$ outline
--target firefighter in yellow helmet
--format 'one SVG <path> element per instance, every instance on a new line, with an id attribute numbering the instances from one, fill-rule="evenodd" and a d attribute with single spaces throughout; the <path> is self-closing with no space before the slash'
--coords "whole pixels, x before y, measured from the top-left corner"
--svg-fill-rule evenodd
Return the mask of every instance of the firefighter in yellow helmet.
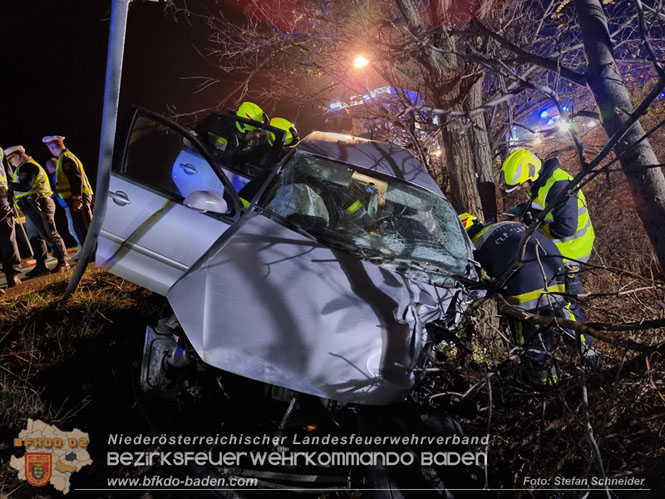
<path id="1" fill-rule="evenodd" d="M 282 144 L 284 154 L 285 153 L 292 149 L 299 142 L 299 138 L 297 130 L 294 124 L 288 120 L 278 117 L 270 119 L 270 126 L 277 128 L 284 131 L 285 135 Z M 272 146 L 276 140 L 276 136 L 273 132 L 268 132 L 268 143 Z"/>
<path id="2" fill-rule="evenodd" d="M 497 290 L 509 304 L 530 313 L 543 316 L 553 316 L 571 320 L 577 320 L 564 296 L 566 288 L 563 272 L 564 261 L 556 245 L 543 234 L 536 231 L 526 242 L 524 263 L 510 276 L 503 287 Z M 526 228 L 524 224 L 512 221 L 485 224 L 472 214 L 464 213 L 458 216 L 475 247 L 474 258 L 493 281 L 498 280 L 511 267 L 519 253 L 521 240 Z M 525 348 L 527 373 L 531 382 L 537 385 L 556 383 L 557 377 L 552 355 L 556 341 L 557 325 L 543 326 L 509 318 L 509 324 L 517 342 Z M 598 360 L 591 346 L 591 339 L 582 335 L 584 360 L 594 367 Z M 575 332 L 565 329 L 566 335 L 575 339 Z"/>
<path id="3" fill-rule="evenodd" d="M 197 127 L 197 131 L 203 135 L 203 139 L 210 144 L 218 151 L 224 152 L 226 158 L 252 146 L 261 130 L 255 125 L 230 118 L 230 113 L 225 111 L 224 113 L 214 113 L 210 115 Z M 235 115 L 243 119 L 255 121 L 259 123 L 268 124 L 269 118 L 258 105 L 252 102 L 246 101 L 240 105 Z"/>
<path id="4" fill-rule="evenodd" d="M 269 119 L 265 112 L 256 103 L 246 101 L 241 103 L 235 112 L 229 110 L 218 113 L 212 113 L 198 123 L 193 126 L 193 131 L 203 143 L 209 146 L 214 157 L 226 166 L 238 167 L 245 163 L 251 163 L 251 159 L 254 155 L 253 151 L 258 147 L 267 142 L 266 130 L 259 127 L 258 124 L 269 125 Z M 257 123 L 257 125 L 244 121 L 237 119 L 250 120 Z"/>
<path id="5" fill-rule="evenodd" d="M 249 163 L 265 168 L 273 165 L 280 160 L 292 149 L 296 146 L 299 141 L 299 136 L 294 124 L 288 120 L 278 117 L 270 119 L 269 126 L 284 131 L 284 133 L 279 152 L 275 150 L 275 144 L 278 140 L 278 135 L 270 130 L 264 135 L 259 135 L 250 148 L 242 153 L 242 157 Z"/>
<path id="6" fill-rule="evenodd" d="M 581 282 L 581 265 L 589 259 L 593 246 L 595 235 L 584 194 L 578 189 L 574 195 L 567 196 L 553 207 L 546 217 L 540 231 L 555 243 L 566 263 L 567 285 L 567 292 L 580 298 L 585 294 Z M 562 169 L 557 158 L 550 158 L 544 162 L 532 152 L 525 149 L 518 149 L 511 153 L 504 162 L 500 175 L 500 182 L 505 185 L 507 193 L 519 188 L 525 191 L 530 203 L 527 208 L 535 214 L 551 207 L 554 199 L 571 188 L 572 176 Z M 578 300 L 574 300 L 573 310 L 578 320 L 584 322 L 586 318 Z"/>
<path id="7" fill-rule="evenodd" d="M 506 193 L 519 188 L 525 190 L 531 204 L 530 209 L 541 211 L 550 207 L 553 199 L 570 188 L 571 175 L 561 169 L 558 159 L 552 158 L 543 163 L 539 157 L 526 149 L 518 149 L 510 154 L 503 164 L 500 175 L 500 182 L 506 186 Z M 547 216 L 541 231 L 556 244 L 564 258 L 584 262 L 589 259 L 593 246 L 595 236 L 584 195 L 580 189 L 574 196 L 569 196 L 556 206 Z"/>
<path id="8" fill-rule="evenodd" d="M 266 141 L 253 148 L 250 154 L 245 155 L 247 161 L 267 168 L 238 192 L 243 206 L 247 207 L 252 199 L 271 171 L 268 167 L 280 160 L 292 149 L 296 146 L 299 141 L 299 136 L 294 124 L 288 120 L 278 117 L 270 119 L 270 126 L 284 131 L 284 135 L 281 145 L 281 149 L 279 155 L 275 156 L 273 152 L 278 135 L 268 130 Z"/>
<path id="9" fill-rule="evenodd" d="M 534 233 L 526 244 L 525 263 L 510 276 L 503 288 L 497 291 L 513 306 L 538 315 L 563 317 L 569 319 L 575 319 L 567 309 L 565 299 L 559 294 L 565 291 L 562 257 L 556 246 L 543 234 Z M 464 213 L 458 216 L 474 245 L 474 259 L 479 263 L 488 276 L 494 280 L 499 279 L 513 263 L 517 257 L 521 238 L 527 227 L 522 223 L 510 221 L 495 223 L 482 223 L 475 215 Z M 537 385 L 556 383 L 557 377 L 552 355 L 554 349 L 556 326 L 540 326 L 510 318 L 509 323 L 517 342 L 525 348 L 526 366 L 529 380 Z"/>

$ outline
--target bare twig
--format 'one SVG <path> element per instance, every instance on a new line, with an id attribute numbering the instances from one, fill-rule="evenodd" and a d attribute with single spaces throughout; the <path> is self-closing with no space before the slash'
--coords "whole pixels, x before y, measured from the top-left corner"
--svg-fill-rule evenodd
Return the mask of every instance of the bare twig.
<path id="1" fill-rule="evenodd" d="M 491 430 L 493 410 L 493 399 L 491 379 L 492 373 L 488 372 L 487 375 L 488 399 L 488 412 L 487 431 L 488 436 Z M 484 466 L 485 482 L 485 489 L 489 488 L 489 484 L 488 467 L 486 462 Z M 485 448 L 485 455 L 487 456 L 489 452 L 489 441 Z"/>
<path id="2" fill-rule="evenodd" d="M 627 324 L 619 325 L 593 323 L 593 326 L 583 323 L 557 317 L 552 317 L 542 316 L 527 312 L 509 304 L 499 294 L 497 298 L 501 303 L 500 307 L 501 311 L 520 320 L 528 321 L 547 326 L 553 323 L 565 328 L 574 330 L 578 333 L 587 334 L 599 340 L 628 349 L 637 351 L 648 354 L 659 349 L 630 340 L 619 338 L 612 338 L 598 331 L 599 328 L 605 328 L 608 330 L 623 330 L 650 329 L 654 327 L 661 327 L 665 326 L 665 320 L 651 321 L 644 321 L 644 323 Z M 662 326 L 653 326 L 653 322 L 658 322 Z M 646 322 L 652 323 L 651 327 L 647 327 Z"/>

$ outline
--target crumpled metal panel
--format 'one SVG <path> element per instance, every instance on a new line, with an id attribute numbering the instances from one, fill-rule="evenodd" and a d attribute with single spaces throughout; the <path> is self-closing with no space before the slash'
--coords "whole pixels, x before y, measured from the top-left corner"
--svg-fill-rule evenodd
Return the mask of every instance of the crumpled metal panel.
<path id="1" fill-rule="evenodd" d="M 307 152 L 330 159 L 347 163 L 364 168 L 383 173 L 390 176 L 408 181 L 432 191 L 445 198 L 439 187 L 423 165 L 406 150 L 396 145 L 340 134 L 324 132 L 313 132 L 300 142 L 297 151 L 302 152 Z"/>
<path id="2" fill-rule="evenodd" d="M 409 280 L 404 276 L 328 248 L 261 215 L 249 212 L 233 236 L 227 232 L 213 246 L 168 292 L 169 301 L 188 338 L 203 361 L 215 367 L 260 381 L 335 400 L 369 404 L 384 404 L 400 400 L 411 388 L 415 380 L 412 368 L 418 367 L 425 341 L 425 323 L 440 317 L 451 301 L 456 291 Z"/>

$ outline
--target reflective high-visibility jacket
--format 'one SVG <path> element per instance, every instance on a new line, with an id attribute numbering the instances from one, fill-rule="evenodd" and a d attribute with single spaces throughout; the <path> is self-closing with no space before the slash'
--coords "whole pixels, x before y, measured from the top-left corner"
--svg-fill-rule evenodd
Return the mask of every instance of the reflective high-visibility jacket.
<path id="1" fill-rule="evenodd" d="M 30 190 L 19 190 L 15 188 L 15 197 L 17 200 L 28 195 L 35 195 L 52 196 L 52 190 L 45 171 L 36 161 L 31 159 L 22 163 L 15 169 L 13 179 L 14 185 L 20 183 L 19 177 L 23 168 L 30 167 L 27 165 L 33 165 L 32 168 L 35 172 L 34 179 L 29 189 Z"/>
<path id="2" fill-rule="evenodd" d="M 1 193 L 4 188 L 5 193 L 8 189 L 8 183 L 7 174 L 4 166 L 2 163 L 1 156 L 0 158 L 0 191 Z"/>
<path id="3" fill-rule="evenodd" d="M 558 295 L 549 295 L 545 293 L 565 293 L 564 261 L 554 243 L 541 233 L 535 232 L 526 244 L 525 255 L 525 263 L 511 275 L 501 293 L 511 305 L 530 311 L 546 307 L 554 308 L 565 306 L 565 299 Z M 521 238 L 526 229 L 526 225 L 516 222 L 501 222 L 476 228 L 472 227 L 469 232 L 475 246 L 474 257 L 490 277 L 499 279 L 517 258 Z"/>
<path id="4" fill-rule="evenodd" d="M 542 233 L 554 242 L 565 259 L 571 259 L 585 262 L 589 259 L 593 246 L 595 235 L 584 195 L 579 189 L 575 196 L 569 197 L 546 216 L 544 225 L 541 229 Z M 545 209 L 559 193 L 568 189 L 572 177 L 559 167 L 559 161 L 555 157 L 545 162 L 538 178 L 534 183 L 529 194 L 534 209 L 541 210 Z"/>
<path id="5" fill-rule="evenodd" d="M 68 150 L 65 150 L 59 155 L 56 166 L 56 190 L 59 196 L 65 200 L 73 196 L 79 197 L 83 194 L 93 196 L 93 191 L 82 165 L 81 161 L 72 153 Z M 63 162 L 69 162 L 68 167 L 63 167 Z"/>

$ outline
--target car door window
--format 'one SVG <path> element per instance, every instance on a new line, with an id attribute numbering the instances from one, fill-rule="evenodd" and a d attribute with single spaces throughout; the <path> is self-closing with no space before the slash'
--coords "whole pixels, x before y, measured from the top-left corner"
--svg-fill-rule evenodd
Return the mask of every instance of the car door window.
<path id="1" fill-rule="evenodd" d="M 238 203 L 234 188 L 221 170 L 206 159 L 206 153 L 197 144 L 191 133 L 159 117 L 139 111 L 134 120 L 128 139 L 125 158 L 120 173 L 176 201 L 180 201 L 196 191 L 211 191 L 223 196 L 229 207 L 229 215 L 237 210 Z"/>
<path id="2" fill-rule="evenodd" d="M 219 164 L 223 165 L 242 177 L 232 181 L 239 191 L 250 180 L 260 175 L 262 171 L 275 165 L 283 155 L 282 145 L 284 138 L 284 131 L 266 124 L 240 117 L 228 111 L 218 113 L 212 113 L 193 126 L 200 140 L 208 149 Z M 244 133 L 239 131 L 245 129 Z"/>

